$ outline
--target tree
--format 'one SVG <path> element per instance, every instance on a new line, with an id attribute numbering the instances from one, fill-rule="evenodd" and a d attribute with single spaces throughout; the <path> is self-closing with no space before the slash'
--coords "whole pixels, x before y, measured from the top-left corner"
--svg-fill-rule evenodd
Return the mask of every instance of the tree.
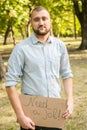
<path id="1" fill-rule="evenodd" d="M 6 32 L 5 30 L 4 43 L 3 43 L 5 46 L 7 38 L 10 32 L 12 33 L 12 36 L 14 44 L 15 44 L 15 38 L 14 33 L 13 26 L 12 26 L 15 21 L 13 21 L 11 10 L 11 6 L 9 9 L 9 2 L 6 0 L 3 2 L 3 0 L 0 4 L 1 8 L 0 7 L 0 12 L 1 20 L 0 21 L 2 28 L 1 30 L 4 30 L 5 28 Z"/>
<path id="2" fill-rule="evenodd" d="M 1 55 L 0 56 L 0 81 L 5 79 L 5 75 L 6 71 L 4 64 L 4 62 Z"/>
<path id="3" fill-rule="evenodd" d="M 3 35 L 4 37 L 4 44 L 6 44 L 7 37 L 9 36 L 9 32 L 11 32 L 12 35 L 10 36 L 13 36 L 13 41 L 15 42 L 15 40 L 14 38 L 20 36 L 23 38 L 28 37 L 32 31 L 30 27 L 30 13 L 32 9 L 36 6 L 42 5 L 43 6 L 47 8 L 51 15 L 52 25 L 53 34 L 56 36 L 74 36 L 74 28 L 73 23 L 74 19 L 73 14 L 73 5 L 72 1 L 68 0 L 14 0 L 16 1 L 10 0 L 1 0 L 0 7 L 0 35 Z M 77 35 L 79 31 L 80 32 L 79 24 L 76 23 L 76 27 Z M 77 19 L 76 17 L 76 21 L 77 23 Z"/>
<path id="4" fill-rule="evenodd" d="M 81 45 L 79 47 L 80 51 L 81 50 L 87 49 L 87 0 L 72 0 L 74 7 L 75 13 L 80 23 L 81 27 L 81 32 L 82 38 Z"/>
<path id="5" fill-rule="evenodd" d="M 0 29 L 0 33 L 3 34 L 4 34 L 4 42 L 3 44 L 5 45 L 10 32 L 11 32 L 14 44 L 15 44 L 15 34 L 16 34 L 17 37 L 17 34 L 15 33 L 15 29 L 16 31 L 18 28 L 18 32 L 19 30 L 23 38 L 28 36 L 29 35 L 28 28 L 30 21 L 29 23 L 29 18 L 30 12 L 32 5 L 31 6 L 31 1 L 27 0 L 14 0 L 16 1 L 10 0 L 4 0 L 4 1 L 2 0 L 0 4 L 0 26 L 1 24 Z"/>

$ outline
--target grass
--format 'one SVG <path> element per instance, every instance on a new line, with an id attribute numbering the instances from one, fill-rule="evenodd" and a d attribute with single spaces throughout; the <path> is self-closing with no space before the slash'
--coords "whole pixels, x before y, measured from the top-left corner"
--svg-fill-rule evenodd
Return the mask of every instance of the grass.
<path id="1" fill-rule="evenodd" d="M 87 124 L 86 121 L 87 123 L 86 117 L 87 119 L 87 77 L 86 79 L 87 75 L 87 56 L 86 56 L 87 54 L 86 53 L 84 54 L 85 53 L 81 54 L 80 52 L 79 56 L 75 55 L 72 58 L 72 56 L 70 57 L 71 61 L 71 64 L 74 76 L 74 111 L 72 116 L 67 122 L 66 127 L 67 129 L 65 130 L 81 130 L 87 128 Z"/>
<path id="2" fill-rule="evenodd" d="M 66 124 L 64 130 L 86 130 L 87 126 L 87 51 L 85 50 L 79 51 L 75 49 L 78 48 L 78 47 L 80 43 L 80 39 L 75 40 L 73 39 L 62 39 L 64 40 L 69 51 L 69 55 L 71 64 L 71 66 L 73 73 L 74 77 L 73 80 L 74 84 L 73 88 L 74 98 L 74 109 L 73 114 L 66 122 Z M 12 108 L 10 104 L 5 90 L 1 89 L 0 90 L 0 130 L 19 130 L 19 126 L 16 122 L 16 117 Z"/>

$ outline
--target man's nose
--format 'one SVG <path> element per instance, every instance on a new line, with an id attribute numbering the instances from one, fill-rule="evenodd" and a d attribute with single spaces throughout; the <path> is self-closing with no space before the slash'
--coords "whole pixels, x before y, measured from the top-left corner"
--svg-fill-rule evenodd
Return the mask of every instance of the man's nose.
<path id="1" fill-rule="evenodd" d="M 39 21 L 40 26 L 41 25 L 45 24 L 44 23 L 44 22 L 41 18 Z"/>

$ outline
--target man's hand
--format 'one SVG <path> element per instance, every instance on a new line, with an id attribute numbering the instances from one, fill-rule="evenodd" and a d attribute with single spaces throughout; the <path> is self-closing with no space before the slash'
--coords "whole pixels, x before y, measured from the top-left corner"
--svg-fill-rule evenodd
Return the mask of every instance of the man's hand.
<path id="1" fill-rule="evenodd" d="M 27 129 L 35 130 L 35 123 L 28 117 L 24 116 L 22 117 L 18 117 L 18 119 L 17 120 L 21 127 Z"/>
<path id="2" fill-rule="evenodd" d="M 67 102 L 67 108 L 65 112 L 63 113 L 63 117 L 67 119 L 72 113 L 73 111 L 73 99 L 69 100 Z"/>

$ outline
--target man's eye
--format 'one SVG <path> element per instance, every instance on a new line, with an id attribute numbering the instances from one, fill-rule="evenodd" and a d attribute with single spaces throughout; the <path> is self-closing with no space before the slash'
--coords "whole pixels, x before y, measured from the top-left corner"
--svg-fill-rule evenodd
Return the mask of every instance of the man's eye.
<path id="1" fill-rule="evenodd" d="M 39 18 L 35 18 L 34 20 L 35 22 L 39 21 Z"/>
<path id="2" fill-rule="evenodd" d="M 43 22 L 44 21 L 47 20 L 47 17 L 42 17 Z"/>
<path id="3" fill-rule="evenodd" d="M 45 21 L 49 18 L 45 17 L 41 17 L 43 18 L 35 18 L 34 21 L 37 22 L 41 20 Z"/>

